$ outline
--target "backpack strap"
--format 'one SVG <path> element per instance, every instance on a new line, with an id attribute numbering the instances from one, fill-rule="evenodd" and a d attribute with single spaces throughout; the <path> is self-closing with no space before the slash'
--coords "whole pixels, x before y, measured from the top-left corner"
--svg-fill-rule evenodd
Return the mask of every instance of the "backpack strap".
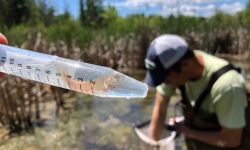
<path id="1" fill-rule="evenodd" d="M 227 72 L 231 70 L 235 70 L 240 73 L 240 68 L 237 68 L 231 64 L 229 64 L 221 68 L 217 71 L 213 73 L 208 82 L 207 86 L 205 88 L 198 97 L 195 104 L 194 108 L 194 112 L 197 112 L 200 108 L 200 107 L 204 101 L 206 97 L 211 91 L 212 88 L 214 84 L 220 76 Z M 181 92 L 182 98 L 183 98 L 181 102 L 186 105 L 192 106 L 191 105 L 188 99 L 185 88 L 184 86 L 180 86 L 179 88 Z"/>
<path id="2" fill-rule="evenodd" d="M 237 68 L 231 64 L 229 64 L 221 68 L 217 71 L 213 73 L 206 87 L 203 91 L 199 96 L 196 101 L 194 108 L 194 110 L 196 113 L 199 109 L 201 105 L 204 101 L 206 97 L 211 91 L 212 88 L 214 84 L 220 76 L 221 76 L 225 73 L 231 70 L 235 70 L 240 73 L 240 68 Z"/>
<path id="3" fill-rule="evenodd" d="M 186 90 L 184 85 L 180 85 L 182 86 L 179 86 L 179 88 L 182 98 L 181 103 L 185 105 L 191 106 L 192 107 L 190 103 L 189 99 L 186 93 Z"/>

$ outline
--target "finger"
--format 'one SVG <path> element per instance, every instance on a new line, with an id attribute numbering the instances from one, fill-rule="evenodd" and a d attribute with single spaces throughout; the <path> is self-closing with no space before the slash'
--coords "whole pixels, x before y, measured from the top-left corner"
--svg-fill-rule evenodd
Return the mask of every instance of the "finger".
<path id="1" fill-rule="evenodd" d="M 8 44 L 8 41 L 6 37 L 1 33 L 0 34 L 0 44 Z"/>
<path id="2" fill-rule="evenodd" d="M 169 125 L 174 125 L 175 123 L 175 118 L 173 117 L 174 118 L 170 118 L 168 122 Z"/>
<path id="3" fill-rule="evenodd" d="M 6 37 L 1 33 L 0 34 L 0 44 L 6 44 L 7 46 L 8 42 L 8 41 Z M 6 75 L 5 74 L 5 73 L 0 72 L 0 78 Z"/>

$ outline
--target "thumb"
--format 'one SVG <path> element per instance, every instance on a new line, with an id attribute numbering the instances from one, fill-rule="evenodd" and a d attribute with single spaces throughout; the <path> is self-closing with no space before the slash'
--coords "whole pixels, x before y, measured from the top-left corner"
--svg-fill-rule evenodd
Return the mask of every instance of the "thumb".
<path id="1" fill-rule="evenodd" d="M 6 37 L 1 33 L 0 34 L 0 44 L 8 44 L 8 41 Z M 4 76 L 5 76 L 5 74 L 1 72 L 0 73 L 0 78 Z"/>
<path id="2" fill-rule="evenodd" d="M 6 37 L 1 33 L 0 34 L 0 44 L 8 44 L 8 41 Z"/>

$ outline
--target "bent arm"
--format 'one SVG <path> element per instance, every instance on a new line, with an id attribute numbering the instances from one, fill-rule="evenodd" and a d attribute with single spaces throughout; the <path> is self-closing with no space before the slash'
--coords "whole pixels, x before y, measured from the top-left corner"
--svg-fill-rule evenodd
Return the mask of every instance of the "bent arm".
<path id="1" fill-rule="evenodd" d="M 169 97 L 164 96 L 157 92 L 156 94 L 154 107 L 153 110 L 151 119 L 150 128 L 150 137 L 154 140 L 158 141 L 160 139 L 162 131 L 163 131 L 164 127 L 165 120 L 166 118 L 167 108 L 169 101 Z"/>
<path id="2" fill-rule="evenodd" d="M 225 127 L 221 127 L 223 128 L 219 131 L 212 131 L 214 132 L 208 131 L 199 131 L 188 128 L 186 128 L 186 131 L 182 132 L 188 137 L 197 140 L 216 146 L 224 148 L 231 148 L 235 147 L 240 146 L 241 142 L 242 133 L 243 129 L 242 128 L 236 129 L 230 129 Z"/>
<path id="3" fill-rule="evenodd" d="M 213 100 L 213 104 L 214 110 L 218 118 L 218 120 L 221 126 L 221 131 L 208 132 L 191 130 L 191 129 L 187 132 L 186 136 L 215 146 L 226 148 L 231 148 L 236 147 L 241 145 L 241 140 L 243 132 L 243 128 L 246 124 L 245 115 L 245 109 L 247 100 L 245 92 L 244 83 L 242 79 L 237 72 L 231 72 L 231 74 L 226 75 L 226 74 L 219 78 L 214 85 L 211 93 Z"/>

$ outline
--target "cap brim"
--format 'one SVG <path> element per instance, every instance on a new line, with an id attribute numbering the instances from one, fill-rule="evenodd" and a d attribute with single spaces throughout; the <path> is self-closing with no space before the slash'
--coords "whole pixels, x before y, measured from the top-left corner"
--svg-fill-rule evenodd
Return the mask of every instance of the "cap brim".
<path id="1" fill-rule="evenodd" d="M 149 71 L 148 70 L 145 78 L 145 82 L 148 86 L 155 87 L 159 85 L 164 82 L 164 81 L 166 77 L 166 71 L 164 70 L 160 70 L 156 69 L 158 70 Z"/>

